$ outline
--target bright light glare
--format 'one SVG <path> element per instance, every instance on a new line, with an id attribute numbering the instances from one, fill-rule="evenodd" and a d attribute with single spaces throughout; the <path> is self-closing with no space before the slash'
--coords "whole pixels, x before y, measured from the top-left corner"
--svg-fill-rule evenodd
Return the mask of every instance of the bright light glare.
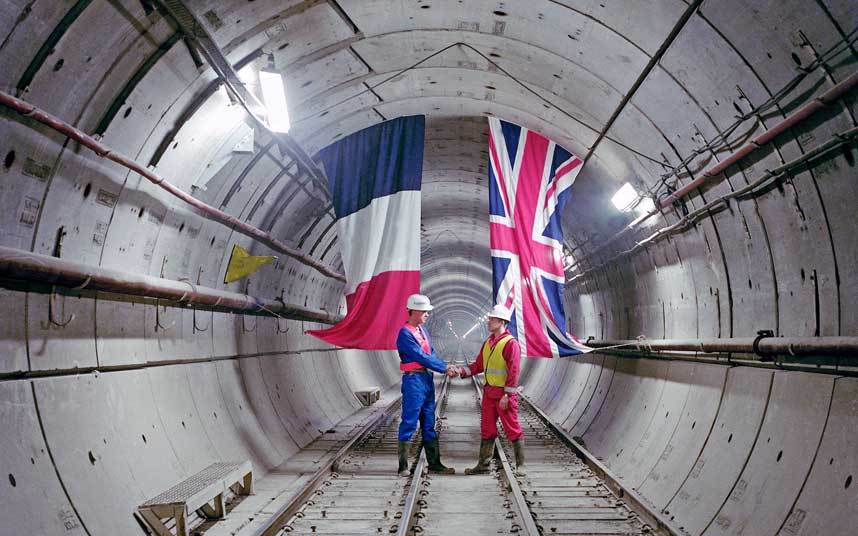
<path id="1" fill-rule="evenodd" d="M 479 327 L 480 323 L 481 322 L 478 322 L 468 330 L 462 337 L 462 339 L 466 338 L 466 337 L 478 327 Z"/>
<path id="2" fill-rule="evenodd" d="M 655 204 L 653 200 L 648 197 L 643 197 L 640 201 L 635 207 L 635 211 L 640 214 L 646 214 L 651 212 L 655 210 Z"/>
<path id="3" fill-rule="evenodd" d="M 273 131 L 284 133 L 288 132 L 290 128 L 290 122 L 285 93 L 285 86 L 282 77 L 279 73 L 275 73 L 260 71 L 259 76 L 264 102 L 266 107 L 269 126 Z"/>
<path id="4" fill-rule="evenodd" d="M 256 85 L 257 81 L 256 74 L 256 70 L 252 62 L 237 72 L 239 79 L 246 85 Z"/>
<path id="5" fill-rule="evenodd" d="M 613 196 L 611 200 L 615 207 L 622 212 L 627 212 L 631 209 L 631 205 L 637 200 L 638 194 L 634 188 L 630 183 L 625 183 Z"/>

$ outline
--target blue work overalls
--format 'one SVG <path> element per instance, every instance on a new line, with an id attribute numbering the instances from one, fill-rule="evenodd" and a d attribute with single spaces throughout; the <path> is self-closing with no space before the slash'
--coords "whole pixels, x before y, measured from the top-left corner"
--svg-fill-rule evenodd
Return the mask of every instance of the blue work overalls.
<path id="1" fill-rule="evenodd" d="M 416 429 L 418 418 L 421 424 L 422 437 L 424 442 L 435 440 L 437 436 L 435 429 L 435 392 L 432 371 L 445 373 L 447 365 L 444 361 L 438 358 L 430 342 L 431 353 L 427 354 L 422 349 L 419 343 L 408 327 L 404 326 L 400 329 L 397 339 L 397 349 L 402 363 L 418 363 L 428 370 L 420 372 L 403 373 L 402 378 L 402 413 L 398 437 L 399 441 L 410 441 Z M 428 333 L 421 325 L 420 331 L 429 343 Z"/>

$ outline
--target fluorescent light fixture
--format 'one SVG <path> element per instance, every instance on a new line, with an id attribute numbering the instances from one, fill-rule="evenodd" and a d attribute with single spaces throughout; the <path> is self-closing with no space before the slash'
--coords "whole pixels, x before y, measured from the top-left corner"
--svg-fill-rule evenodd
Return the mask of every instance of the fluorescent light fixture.
<path id="1" fill-rule="evenodd" d="M 622 212 L 627 212 L 631 209 L 632 205 L 638 198 L 638 193 L 630 183 L 625 183 L 613 196 L 611 200 L 615 207 Z"/>
<path id="2" fill-rule="evenodd" d="M 273 131 L 284 133 L 288 132 L 290 128 L 290 122 L 286 99 L 285 86 L 282 77 L 279 73 L 260 71 L 259 76 L 263 98 L 267 111 L 267 117 L 269 126 Z"/>

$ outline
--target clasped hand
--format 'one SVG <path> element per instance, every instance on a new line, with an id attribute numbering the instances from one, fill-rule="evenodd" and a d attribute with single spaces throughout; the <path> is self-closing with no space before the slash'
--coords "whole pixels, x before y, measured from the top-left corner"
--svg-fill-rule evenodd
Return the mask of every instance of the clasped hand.
<path id="1" fill-rule="evenodd" d="M 448 365 L 446 371 L 446 375 L 452 378 L 455 377 L 461 377 L 461 372 L 459 367 L 452 365 Z"/>

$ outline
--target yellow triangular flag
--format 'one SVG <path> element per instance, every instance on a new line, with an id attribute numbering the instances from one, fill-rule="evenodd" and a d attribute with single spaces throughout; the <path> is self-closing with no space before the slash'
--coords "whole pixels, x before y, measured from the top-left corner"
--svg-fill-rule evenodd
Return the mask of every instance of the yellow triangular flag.
<path id="1" fill-rule="evenodd" d="M 276 260 L 276 256 L 253 256 L 249 254 L 247 250 L 235 244 L 233 248 L 224 279 L 224 283 L 230 283 L 250 275 L 258 271 L 261 266 L 272 263 Z"/>

